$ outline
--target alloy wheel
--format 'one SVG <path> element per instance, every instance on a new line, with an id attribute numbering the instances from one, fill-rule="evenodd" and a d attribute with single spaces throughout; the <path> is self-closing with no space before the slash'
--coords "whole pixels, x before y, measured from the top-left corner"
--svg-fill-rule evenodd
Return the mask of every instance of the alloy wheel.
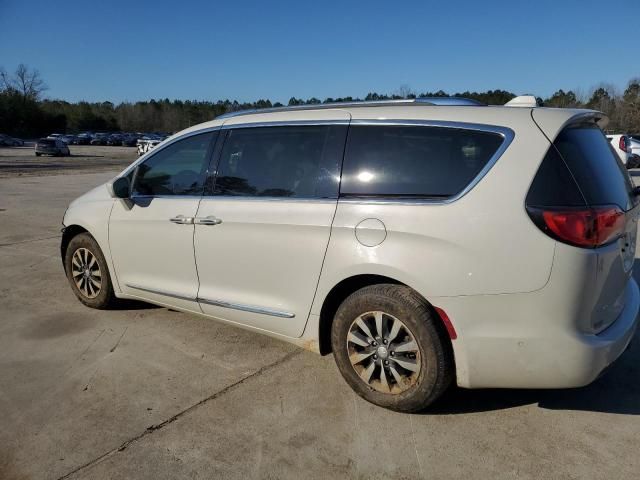
<path id="1" fill-rule="evenodd" d="M 78 248 L 74 253 L 72 257 L 72 277 L 75 284 L 82 295 L 90 299 L 98 296 L 101 290 L 102 274 L 99 264 L 95 256 L 87 248 Z"/>
<path id="2" fill-rule="evenodd" d="M 362 381 L 377 391 L 389 394 L 398 394 L 404 392 L 417 382 L 421 368 L 420 350 L 414 336 L 407 326 L 399 319 L 387 313 L 380 311 L 370 311 L 362 314 L 355 319 L 350 326 L 347 338 L 347 349 L 350 361 L 352 366 Z"/>

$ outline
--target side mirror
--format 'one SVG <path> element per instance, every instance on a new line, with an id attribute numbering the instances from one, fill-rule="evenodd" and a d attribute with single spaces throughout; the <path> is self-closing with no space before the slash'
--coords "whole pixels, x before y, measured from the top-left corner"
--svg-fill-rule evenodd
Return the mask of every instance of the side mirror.
<path id="1" fill-rule="evenodd" d="M 126 177 L 117 177 L 110 185 L 110 193 L 113 198 L 126 199 L 130 197 L 130 187 L 131 187 L 129 179 Z"/>

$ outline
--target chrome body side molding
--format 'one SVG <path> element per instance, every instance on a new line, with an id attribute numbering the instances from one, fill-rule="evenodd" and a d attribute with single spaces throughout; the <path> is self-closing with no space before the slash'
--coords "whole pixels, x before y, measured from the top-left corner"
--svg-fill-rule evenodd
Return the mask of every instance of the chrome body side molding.
<path id="1" fill-rule="evenodd" d="M 134 284 L 127 283 L 126 286 L 134 289 L 139 290 L 150 293 L 166 296 L 179 299 L 192 301 L 196 301 L 198 299 L 195 297 L 185 295 L 158 289 L 153 289 Z"/>
<path id="2" fill-rule="evenodd" d="M 203 298 L 187 296 L 180 294 L 163 290 L 149 288 L 134 284 L 129 284 L 128 282 L 127 287 L 146 292 L 185 300 L 196 301 L 210 305 L 226 308 L 284 318 L 294 318 L 295 314 L 294 313 L 282 311 L 274 309 L 252 305 L 243 304 Z"/>
<path id="3" fill-rule="evenodd" d="M 207 299 L 198 297 L 198 301 L 205 304 L 249 312 L 268 315 L 283 318 L 294 318 L 296 314 L 264 307 L 228 302 L 219 300 Z"/>

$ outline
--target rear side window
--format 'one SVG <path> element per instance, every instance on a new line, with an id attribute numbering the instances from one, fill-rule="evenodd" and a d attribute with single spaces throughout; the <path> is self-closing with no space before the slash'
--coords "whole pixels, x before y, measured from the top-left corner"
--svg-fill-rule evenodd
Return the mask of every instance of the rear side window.
<path id="1" fill-rule="evenodd" d="M 561 206 L 582 207 L 586 206 L 586 202 L 573 176 L 567 166 L 554 146 L 551 145 L 541 164 L 528 193 L 526 201 L 527 206 L 538 207 L 550 207 Z"/>
<path id="2" fill-rule="evenodd" d="M 463 191 L 487 164 L 503 142 L 503 137 L 496 133 L 454 128 L 418 126 L 371 126 L 355 125 L 350 128 L 348 143 L 344 162 L 340 192 L 344 196 L 380 196 L 429 198 L 452 197 Z"/>
<path id="3" fill-rule="evenodd" d="M 347 127 L 342 125 L 317 125 L 313 126 L 291 126 L 240 128 L 229 131 L 223 146 L 213 193 L 214 195 L 307 198 L 336 198 L 338 193 L 340 161 L 343 153 Z"/>
<path id="4" fill-rule="evenodd" d="M 595 125 L 582 125 L 565 128 L 553 143 L 574 178 L 585 200 L 588 205 L 617 205 L 624 210 L 631 208 L 630 195 L 632 188 L 631 181 L 625 168 L 619 160 L 602 131 Z"/>

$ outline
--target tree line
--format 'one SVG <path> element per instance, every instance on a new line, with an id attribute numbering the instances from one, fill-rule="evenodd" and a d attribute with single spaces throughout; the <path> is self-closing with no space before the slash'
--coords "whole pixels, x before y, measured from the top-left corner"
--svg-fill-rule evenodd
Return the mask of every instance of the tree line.
<path id="1" fill-rule="evenodd" d="M 175 132 L 195 124 L 210 120 L 225 113 L 246 109 L 257 109 L 283 106 L 282 103 L 261 99 L 254 102 L 240 102 L 230 99 L 215 101 L 153 99 L 146 101 L 113 103 L 108 101 L 102 102 L 72 102 L 42 98 L 47 87 L 38 71 L 20 64 L 14 73 L 10 74 L 0 67 L 0 132 L 19 137 L 36 137 L 53 132 L 72 133 L 88 131 Z M 630 133 L 640 133 L 640 78 L 630 80 L 624 91 L 620 93 L 611 85 L 602 84 L 586 95 L 579 92 L 559 90 L 548 98 L 541 99 L 545 106 L 569 108 L 588 108 L 602 111 L 610 117 L 609 130 Z M 471 98 L 487 104 L 502 105 L 514 97 L 514 93 L 503 90 L 491 90 L 484 92 L 469 92 L 449 93 L 442 91 L 416 93 L 404 85 L 394 94 L 368 93 L 364 98 L 344 97 L 319 99 L 314 97 L 307 99 L 291 97 L 287 105 L 308 105 L 325 103 L 450 96 Z"/>

